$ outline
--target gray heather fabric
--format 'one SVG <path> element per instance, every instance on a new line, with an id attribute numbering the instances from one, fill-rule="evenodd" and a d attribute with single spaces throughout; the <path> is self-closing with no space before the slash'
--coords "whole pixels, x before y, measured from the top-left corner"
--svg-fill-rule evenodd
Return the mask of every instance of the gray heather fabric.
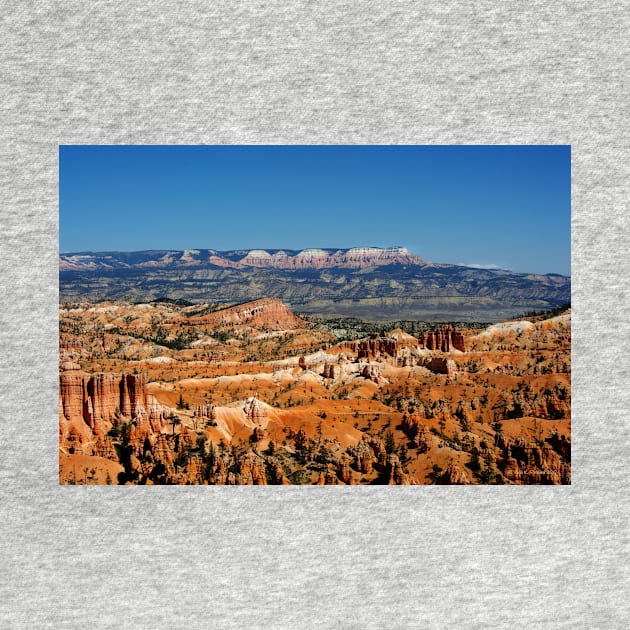
<path id="1" fill-rule="evenodd" d="M 624 628 L 628 621 L 628 353 L 627 212 L 628 200 L 628 2 L 445 3 L 441 2 L 165 2 L 155 4 L 119 2 L 3 2 L 0 44 L 1 66 L 2 316 L 1 413 L 0 628 L 417 628 Z M 481 488 L 102 488 L 57 486 L 57 146 L 62 143 L 570 143 L 573 147 L 573 486 L 558 488 L 521 487 Z"/>

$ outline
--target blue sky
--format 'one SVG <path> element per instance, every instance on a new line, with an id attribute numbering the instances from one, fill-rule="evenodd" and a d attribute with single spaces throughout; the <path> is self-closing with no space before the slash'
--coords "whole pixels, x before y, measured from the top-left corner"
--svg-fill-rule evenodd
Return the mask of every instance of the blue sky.
<path id="1" fill-rule="evenodd" d="M 403 245 L 427 261 L 495 266 L 525 272 L 570 274 L 570 146 L 79 146 L 60 146 L 60 251 L 130 251 L 148 249 L 233 249 L 380 246 Z"/>

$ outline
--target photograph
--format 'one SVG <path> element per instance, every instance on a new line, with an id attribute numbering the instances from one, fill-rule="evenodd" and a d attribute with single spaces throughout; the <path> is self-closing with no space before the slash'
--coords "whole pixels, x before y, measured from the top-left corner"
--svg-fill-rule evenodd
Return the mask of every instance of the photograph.
<path id="1" fill-rule="evenodd" d="M 571 483 L 571 146 L 557 145 L 59 145 L 59 485 L 567 485 Z"/>

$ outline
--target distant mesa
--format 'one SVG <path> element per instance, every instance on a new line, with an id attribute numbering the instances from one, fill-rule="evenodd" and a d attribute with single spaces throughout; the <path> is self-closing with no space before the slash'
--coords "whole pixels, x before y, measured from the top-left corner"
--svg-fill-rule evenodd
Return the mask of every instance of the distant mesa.
<path id="1" fill-rule="evenodd" d="M 297 252 L 288 253 L 284 250 L 278 250 L 272 254 L 265 250 L 250 250 L 238 263 L 247 266 L 270 267 L 282 269 L 304 269 L 311 268 L 315 269 L 339 267 L 352 268 L 358 268 L 392 264 L 394 263 L 419 264 L 423 262 L 421 258 L 412 254 L 405 248 L 401 246 L 396 246 L 387 248 L 369 247 L 354 247 L 349 249 L 327 250 L 319 248 L 307 248 Z"/>
<path id="2" fill-rule="evenodd" d="M 135 302 L 165 296 L 195 302 L 206 301 L 218 304 L 237 304 L 265 297 L 279 298 L 300 312 L 379 320 L 472 321 L 494 322 L 531 311 L 557 307 L 570 301 L 571 285 L 569 276 L 516 273 L 504 270 L 478 269 L 425 261 L 401 245 L 387 247 L 359 246 L 347 248 L 264 249 L 260 248 L 220 251 L 211 249 L 155 250 L 128 252 L 78 252 L 61 254 L 59 258 L 60 301 L 121 299 Z M 458 339 L 450 339 L 449 343 L 457 349 Z M 437 349 L 444 340 L 435 338 L 434 342 Z"/>
<path id="3" fill-rule="evenodd" d="M 267 251 L 263 250 L 250 250 L 244 260 L 247 259 L 256 259 L 261 258 L 266 260 L 267 259 L 271 258 L 271 256 Z"/>
<path id="4" fill-rule="evenodd" d="M 305 249 L 299 252 L 296 256 L 303 258 L 324 258 L 328 257 L 328 253 L 325 250 L 312 248 L 310 249 Z"/>
<path id="5" fill-rule="evenodd" d="M 384 250 L 378 248 L 370 247 L 355 247 L 348 250 L 348 255 L 357 254 L 365 255 L 372 254 L 377 254 Z"/>
<path id="6" fill-rule="evenodd" d="M 272 253 L 266 250 L 260 249 L 249 250 L 237 263 L 242 266 L 269 267 L 281 269 L 304 269 L 311 268 L 316 269 L 338 267 L 350 267 L 357 268 L 401 262 L 420 262 L 419 257 L 412 256 L 404 247 L 394 247 L 385 249 L 373 247 L 356 247 L 346 250 L 329 251 L 319 248 L 309 248 L 296 252 L 289 253 L 284 250 L 279 250 Z M 199 264 L 197 260 L 182 256 L 180 260 L 187 260 L 192 264 Z M 172 259 L 163 259 L 166 263 Z"/>
<path id="7" fill-rule="evenodd" d="M 240 262 L 245 265 L 258 266 L 267 266 L 272 258 L 271 254 L 264 250 L 257 249 L 253 250 L 250 250 L 244 258 Z"/>
<path id="8" fill-rule="evenodd" d="M 135 252 L 71 253 L 59 255 L 59 271 L 94 271 L 119 269 L 178 268 L 212 266 L 237 268 L 254 267 L 265 267 L 283 269 L 315 269 L 339 267 L 358 268 L 392 264 L 396 263 L 415 264 L 424 263 L 420 257 L 412 254 L 403 246 L 395 246 L 386 248 L 370 247 L 354 247 L 347 249 L 308 248 L 301 250 L 269 250 L 261 249 L 224 251 L 191 249 L 182 251 L 145 251 Z"/>

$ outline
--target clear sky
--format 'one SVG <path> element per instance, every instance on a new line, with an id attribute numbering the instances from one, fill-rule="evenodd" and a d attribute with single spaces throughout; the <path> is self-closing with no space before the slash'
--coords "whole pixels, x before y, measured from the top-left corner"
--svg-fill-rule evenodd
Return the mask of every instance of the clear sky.
<path id="1" fill-rule="evenodd" d="M 496 266 L 521 272 L 570 274 L 570 146 L 253 146 L 60 146 L 60 252 L 129 251 L 148 249 L 300 249 L 308 247 L 338 248 L 402 245 L 428 261 L 473 265 Z"/>

